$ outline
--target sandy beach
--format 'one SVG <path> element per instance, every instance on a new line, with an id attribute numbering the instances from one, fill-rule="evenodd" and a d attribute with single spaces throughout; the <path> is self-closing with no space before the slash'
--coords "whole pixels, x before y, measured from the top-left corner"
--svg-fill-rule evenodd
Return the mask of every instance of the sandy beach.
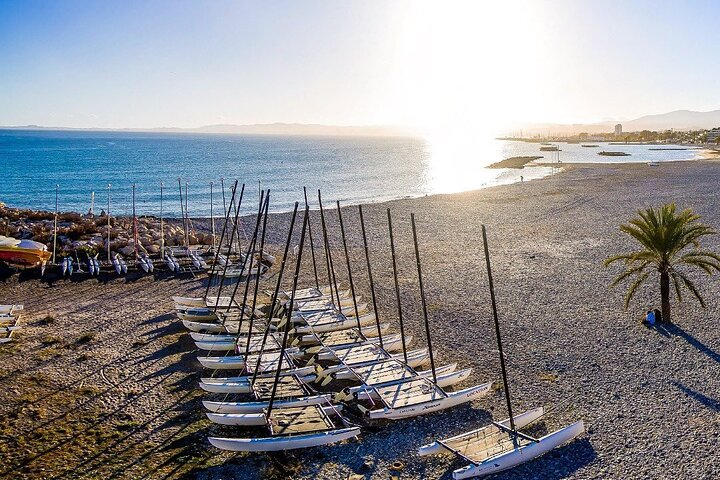
<path id="1" fill-rule="evenodd" d="M 703 309 L 689 298 L 674 309 L 674 324 L 664 332 L 649 330 L 637 323 L 643 311 L 659 305 L 659 281 L 641 289 L 628 312 L 623 310 L 624 288 L 607 289 L 618 269 L 602 267 L 605 257 L 633 248 L 631 241 L 617 229 L 640 208 L 675 201 L 679 207 L 692 207 L 710 225 L 720 229 L 720 163 L 712 160 L 661 164 L 567 165 L 562 173 L 543 179 L 463 193 L 394 201 L 364 206 L 381 318 L 397 327 L 385 209 L 392 208 L 399 254 L 404 313 L 417 349 L 425 343 L 410 229 L 410 212 L 416 215 L 434 347 L 439 364 L 453 362 L 475 369 L 468 384 L 500 379 L 480 233 L 481 222 L 487 225 L 513 402 L 517 412 L 543 405 L 550 412 L 538 429 L 550 431 L 583 418 L 587 431 L 579 440 L 495 479 L 632 479 L 717 478 L 720 417 L 720 279 L 716 276 L 699 279 L 709 308 Z M 204 280 L 159 276 L 41 281 L 16 274 L 0 281 L 0 303 L 24 303 L 23 329 L 12 344 L 0 346 L 2 388 L 0 392 L 0 478 L 257 479 L 262 478 L 387 479 L 393 462 L 403 462 L 398 479 L 446 479 L 463 464 L 448 458 L 419 458 L 417 448 L 437 436 L 450 436 L 507 417 L 501 390 L 469 405 L 429 416 L 365 427 L 359 441 L 285 454 L 230 455 L 212 448 L 205 437 L 225 431 L 205 420 L 196 383 L 201 373 L 192 341 L 172 312 L 171 295 L 203 295 Z M 357 206 L 343 209 L 358 291 L 369 299 Z M 268 251 L 280 256 L 290 214 L 271 215 Z M 336 257 L 342 250 L 336 212 L 328 214 Z M 302 282 L 312 284 L 312 266 L 306 254 Z M 705 246 L 720 251 L 720 236 L 713 236 Z M 346 279 L 344 264 L 337 263 L 337 271 Z M 276 278 L 271 275 L 261 287 L 269 287 Z M 312 212 L 313 226 L 319 226 L 317 212 Z"/>

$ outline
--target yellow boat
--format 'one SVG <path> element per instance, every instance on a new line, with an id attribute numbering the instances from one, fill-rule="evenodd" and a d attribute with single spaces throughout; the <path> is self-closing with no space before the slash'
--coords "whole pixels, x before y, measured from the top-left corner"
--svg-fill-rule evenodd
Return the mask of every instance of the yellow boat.
<path id="1" fill-rule="evenodd" d="M 11 267 L 25 269 L 39 267 L 44 268 L 51 255 L 46 246 L 41 243 L 26 239 L 20 240 L 9 237 L 0 236 L 0 260 Z"/>

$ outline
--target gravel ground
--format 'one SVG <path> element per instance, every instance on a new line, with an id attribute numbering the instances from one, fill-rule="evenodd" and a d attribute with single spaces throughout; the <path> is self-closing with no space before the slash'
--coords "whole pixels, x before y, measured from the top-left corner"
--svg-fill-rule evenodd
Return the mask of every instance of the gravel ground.
<path id="1" fill-rule="evenodd" d="M 659 304 L 657 283 L 642 288 L 628 312 L 622 309 L 624 289 L 607 290 L 616 270 L 602 267 L 604 257 L 633 247 L 617 228 L 640 208 L 672 201 L 699 212 L 708 224 L 720 227 L 717 193 L 720 186 L 720 162 L 667 163 L 654 169 L 643 165 L 572 166 L 552 178 L 459 194 L 434 196 L 364 206 L 381 318 L 396 323 L 385 209 L 392 208 L 400 266 L 404 314 L 417 348 L 424 343 L 409 215 L 416 216 L 437 364 L 454 362 L 474 368 L 474 383 L 500 379 L 480 233 L 481 222 L 487 225 L 514 407 L 517 412 L 542 405 L 549 411 L 537 431 L 556 429 L 582 418 L 588 431 L 577 441 L 497 478 L 507 479 L 682 478 L 717 478 L 720 474 L 715 453 L 720 446 L 720 350 L 718 277 L 699 277 L 708 305 L 706 310 L 689 300 L 674 307 L 674 324 L 665 331 L 648 330 L 637 322 L 644 311 Z M 419 458 L 415 450 L 436 436 L 452 435 L 507 416 L 501 391 L 463 407 L 407 421 L 374 425 L 364 429 L 359 441 L 283 455 L 228 455 L 210 448 L 203 438 L 216 430 L 201 415 L 200 394 L 193 388 L 199 372 L 192 343 L 169 313 L 173 294 L 201 294 L 202 280 L 158 278 L 39 281 L 15 275 L 0 283 L 0 303 L 24 302 L 26 327 L 15 344 L 0 347 L 2 369 L 0 453 L 0 478 L 176 478 L 227 479 L 286 478 L 311 479 L 388 478 L 394 461 L 404 462 L 398 478 L 447 478 L 463 463 L 447 458 Z M 369 299 L 369 293 L 356 206 L 343 210 L 357 288 Z M 280 254 L 289 219 L 289 213 L 270 218 L 269 251 Z M 327 211 L 337 269 L 346 278 L 335 211 Z M 302 279 L 309 284 L 312 270 L 307 256 Z M 720 237 L 714 237 L 705 246 L 720 251 Z M 312 213 L 315 240 L 319 235 L 316 211 Z"/>

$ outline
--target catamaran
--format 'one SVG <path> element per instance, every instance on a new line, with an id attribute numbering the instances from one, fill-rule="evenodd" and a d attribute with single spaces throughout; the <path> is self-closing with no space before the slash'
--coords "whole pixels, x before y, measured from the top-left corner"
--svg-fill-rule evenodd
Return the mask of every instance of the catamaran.
<path id="1" fill-rule="evenodd" d="M 276 396 L 281 385 L 287 385 L 289 389 L 305 391 L 300 382 L 294 377 L 282 377 L 288 381 L 281 384 L 280 375 L 285 359 L 285 352 L 291 325 L 292 309 L 286 309 L 287 319 L 284 326 L 282 345 L 275 369 L 275 374 L 267 403 L 262 402 L 261 412 L 248 412 L 260 416 L 249 418 L 243 417 L 230 419 L 222 416 L 224 422 L 242 422 L 254 424 L 266 424 L 270 432 L 270 437 L 250 438 L 229 438 L 209 437 L 209 442 L 218 448 L 235 451 L 272 451 L 311 447 L 335 442 L 356 437 L 360 432 L 359 427 L 350 424 L 330 402 L 326 395 L 307 396 L 285 400 L 276 400 Z M 306 209 L 293 281 L 293 292 L 297 287 L 308 217 Z M 296 202 L 290 229 L 291 233 L 298 206 Z M 294 305 L 294 299 L 291 294 L 290 305 Z"/>
<path id="2" fill-rule="evenodd" d="M 509 418 L 500 422 L 494 422 L 488 426 L 446 439 L 436 441 L 419 449 L 420 456 L 441 453 L 450 453 L 471 463 L 453 472 L 453 479 L 464 479 L 490 475 L 529 461 L 575 438 L 585 430 L 582 420 L 540 438 L 535 438 L 518 431 L 543 416 L 544 412 L 540 407 L 517 416 L 513 415 L 502 344 L 489 256 L 485 226 L 483 224 L 482 232 L 493 315 L 505 395 Z"/>

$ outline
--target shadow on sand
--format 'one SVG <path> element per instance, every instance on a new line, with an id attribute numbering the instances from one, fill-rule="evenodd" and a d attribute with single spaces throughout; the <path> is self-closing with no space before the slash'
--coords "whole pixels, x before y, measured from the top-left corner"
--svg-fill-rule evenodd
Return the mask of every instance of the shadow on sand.
<path id="1" fill-rule="evenodd" d="M 720 401 L 707 396 L 680 383 L 676 381 L 671 381 L 671 384 L 677 388 L 687 396 L 695 400 L 700 403 L 704 406 L 716 413 L 720 412 Z"/>
<path id="2" fill-rule="evenodd" d="M 720 353 L 712 349 L 690 334 L 682 329 L 681 327 L 675 324 L 664 324 L 661 328 L 668 334 L 682 338 L 689 344 L 701 353 L 705 355 L 714 361 L 720 363 Z"/>

